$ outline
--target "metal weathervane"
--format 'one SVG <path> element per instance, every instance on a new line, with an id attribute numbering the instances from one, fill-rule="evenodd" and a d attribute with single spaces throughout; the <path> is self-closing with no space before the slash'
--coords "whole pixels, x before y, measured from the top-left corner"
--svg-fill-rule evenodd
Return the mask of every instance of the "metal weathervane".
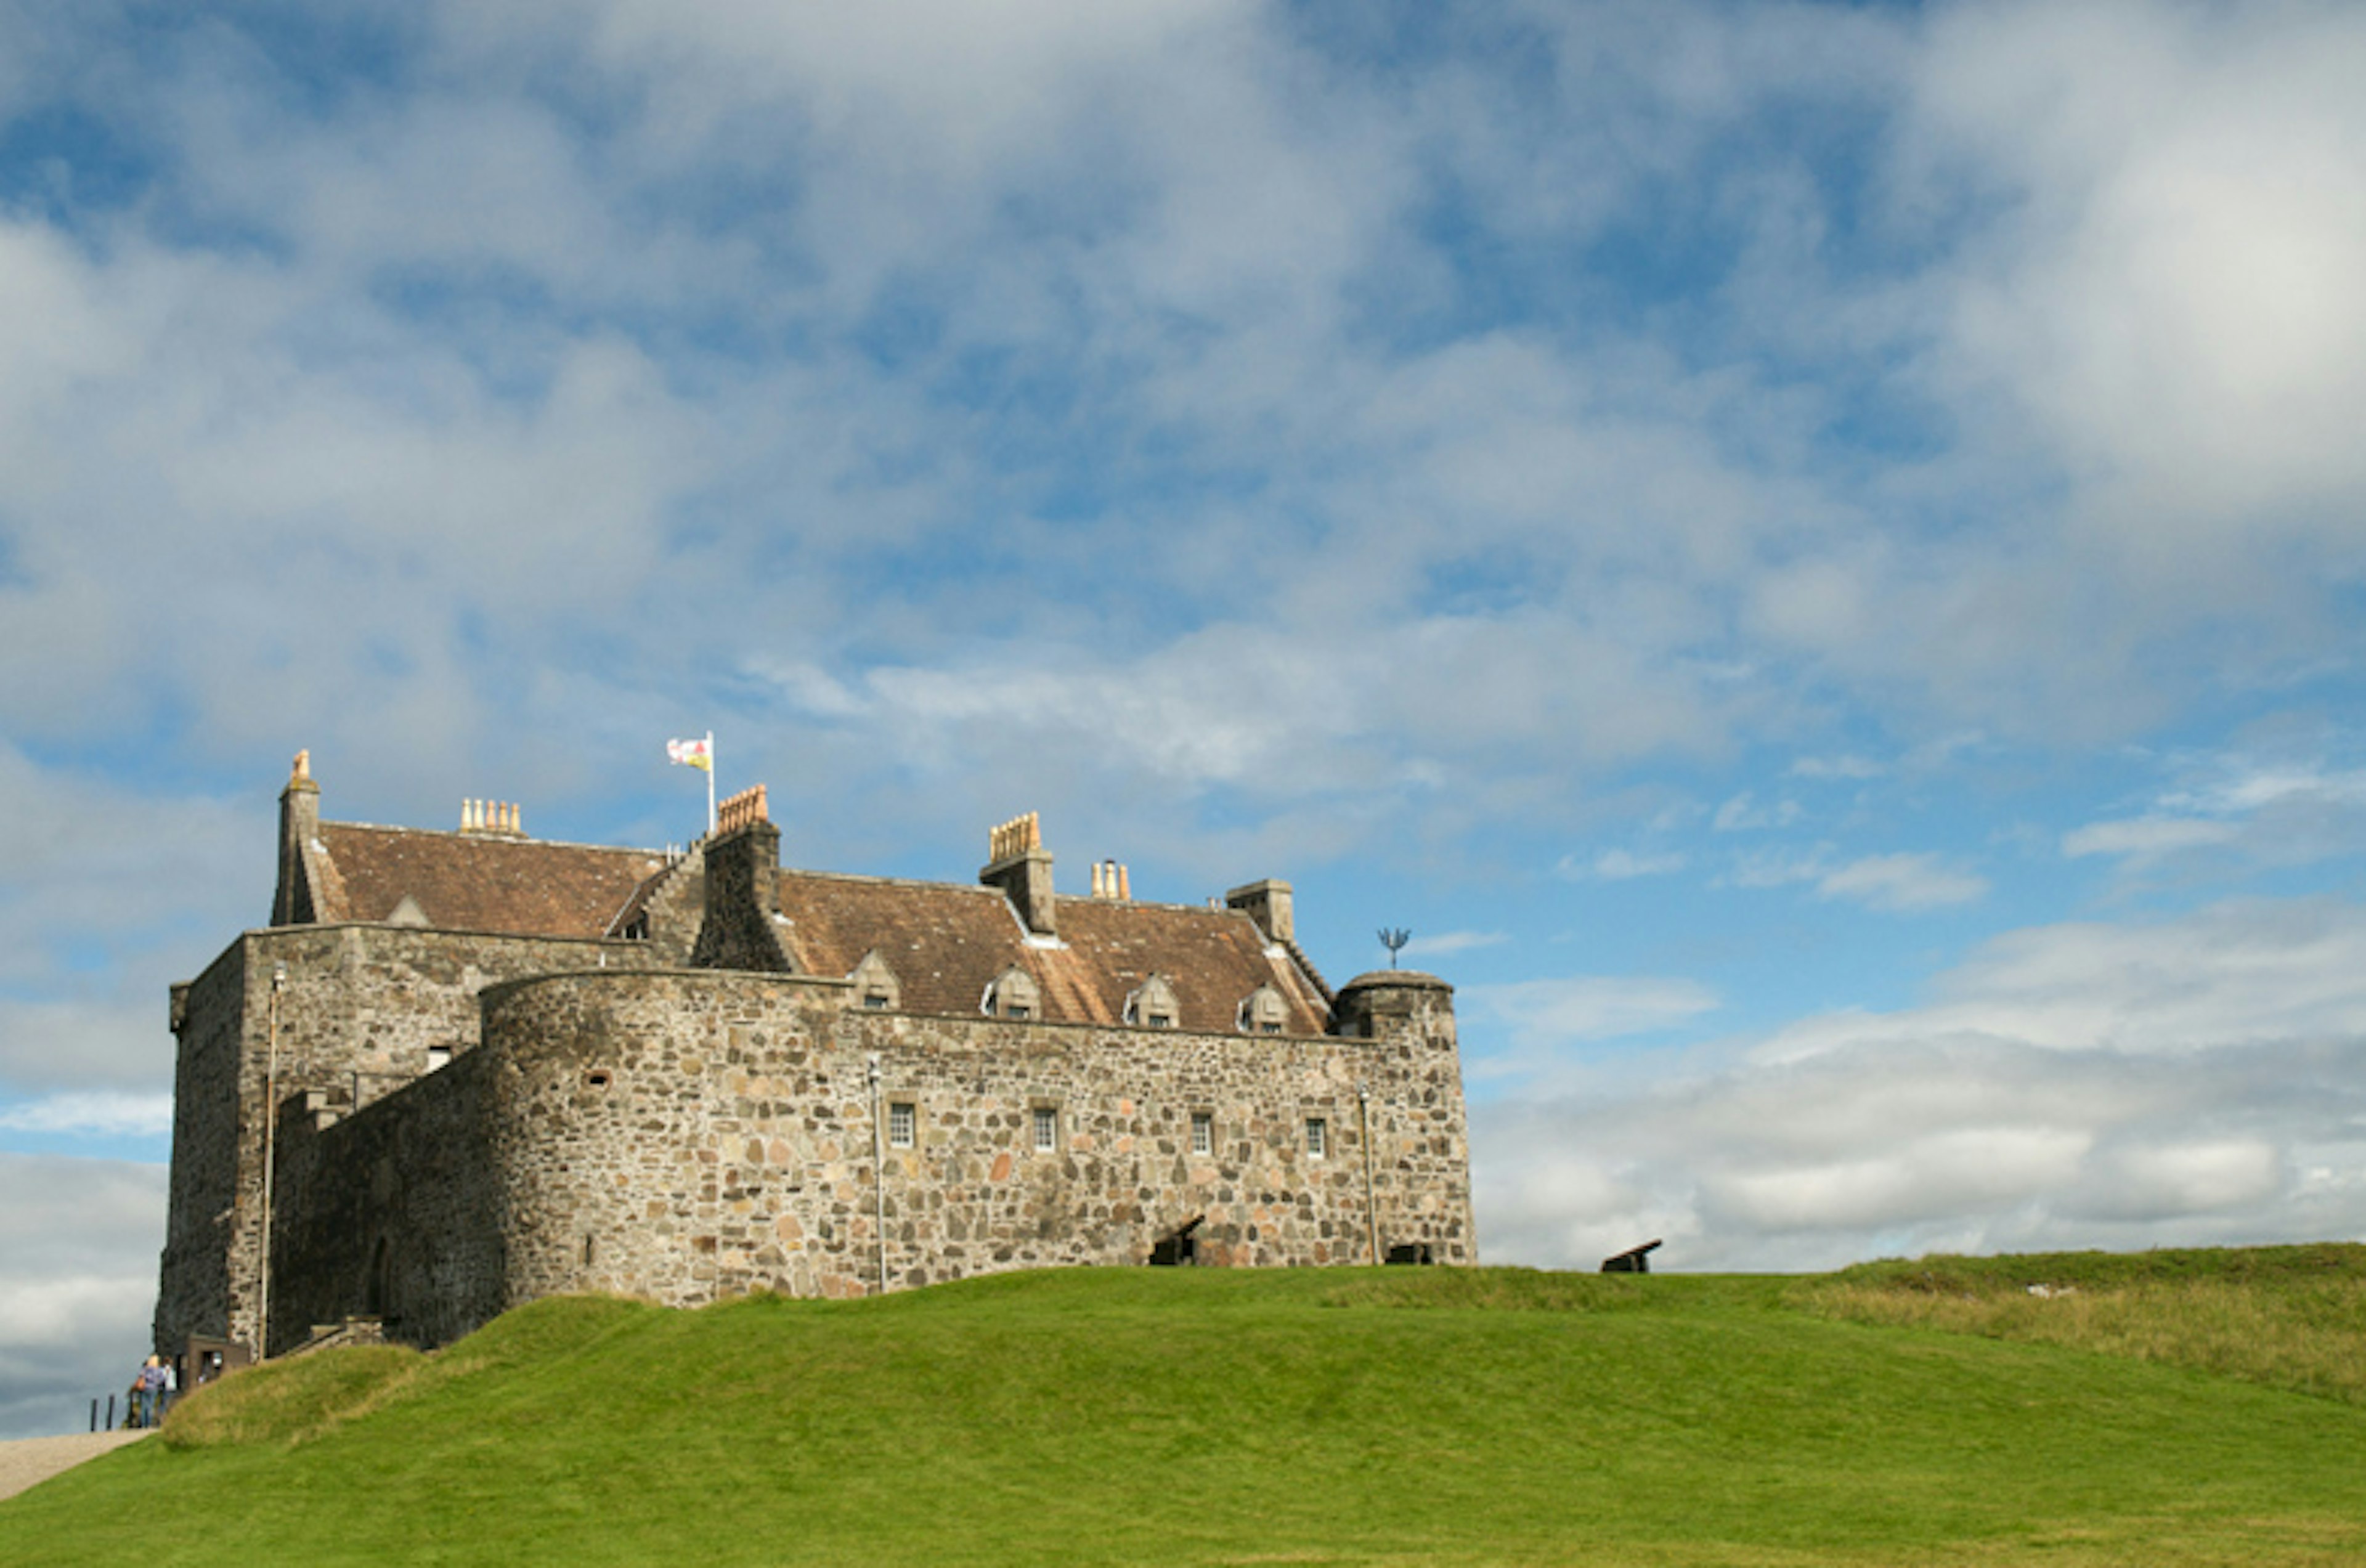
<path id="1" fill-rule="evenodd" d="M 1380 942 L 1391 953 L 1391 969 L 1398 968 L 1398 954 L 1408 944 L 1412 934 L 1409 930 L 1383 928 L 1378 933 Z"/>

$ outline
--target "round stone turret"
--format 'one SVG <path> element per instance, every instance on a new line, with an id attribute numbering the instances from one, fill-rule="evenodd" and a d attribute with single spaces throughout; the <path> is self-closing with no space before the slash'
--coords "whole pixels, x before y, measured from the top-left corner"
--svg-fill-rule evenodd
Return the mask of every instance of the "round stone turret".
<path id="1" fill-rule="evenodd" d="M 1339 988 L 1334 1006 L 1334 1032 L 1343 1037 L 1386 1038 L 1411 1034 L 1430 1036 L 1451 1047 L 1455 1038 L 1451 986 L 1436 976 L 1415 970 L 1387 970 L 1364 973 Z"/>

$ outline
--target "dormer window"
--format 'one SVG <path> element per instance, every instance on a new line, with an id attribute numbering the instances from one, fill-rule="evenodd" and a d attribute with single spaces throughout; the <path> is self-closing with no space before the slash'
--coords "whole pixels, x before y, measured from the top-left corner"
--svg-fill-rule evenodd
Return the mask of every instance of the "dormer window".
<path id="1" fill-rule="evenodd" d="M 1041 1013 L 1040 990 L 1032 976 L 1020 966 L 1012 965 L 997 977 L 987 989 L 982 1000 L 982 1010 L 986 1016 L 1018 1020 L 1036 1019 Z"/>
<path id="2" fill-rule="evenodd" d="M 1177 1027 L 1180 1014 L 1178 1000 L 1171 985 L 1162 976 L 1153 975 L 1126 999 L 1123 1021 L 1132 1026 L 1156 1029 L 1172 1029 Z"/>
<path id="3" fill-rule="evenodd" d="M 866 953 L 849 976 L 854 1004 L 865 1010 L 892 1010 L 900 1007 L 900 982 L 875 949 Z"/>
<path id="4" fill-rule="evenodd" d="M 1244 1033 L 1278 1035 L 1284 1032 L 1287 1018 L 1287 1005 L 1279 991 L 1269 984 L 1259 987 L 1240 1003 L 1236 1016 L 1237 1028 Z"/>

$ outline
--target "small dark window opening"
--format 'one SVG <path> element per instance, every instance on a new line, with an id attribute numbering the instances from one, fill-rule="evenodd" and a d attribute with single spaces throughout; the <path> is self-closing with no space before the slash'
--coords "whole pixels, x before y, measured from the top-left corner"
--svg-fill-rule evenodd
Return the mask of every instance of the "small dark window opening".
<path id="1" fill-rule="evenodd" d="M 864 1008 L 873 1010 L 885 1010 L 889 1004 L 889 998 L 884 991 L 873 990 L 864 992 L 862 1002 Z"/>
<path id="2" fill-rule="evenodd" d="M 587 1233 L 583 1239 L 583 1264 L 587 1269 L 594 1264 L 595 1247 L 593 1235 Z"/>
<path id="3" fill-rule="evenodd" d="M 1423 1266 L 1433 1265 L 1435 1261 L 1432 1244 L 1425 1242 L 1394 1244 L 1387 1249 L 1385 1260 L 1388 1265 L 1411 1265 Z"/>
<path id="4" fill-rule="evenodd" d="M 1031 1009 L 1024 1003 L 1013 1003 L 1006 1006 L 1004 1011 L 1007 1018 L 1024 1020 L 1031 1017 Z"/>
<path id="5" fill-rule="evenodd" d="M 595 1089 L 606 1089 L 612 1082 L 612 1075 L 604 1070 L 595 1069 L 586 1073 L 584 1080 L 587 1086 Z"/>

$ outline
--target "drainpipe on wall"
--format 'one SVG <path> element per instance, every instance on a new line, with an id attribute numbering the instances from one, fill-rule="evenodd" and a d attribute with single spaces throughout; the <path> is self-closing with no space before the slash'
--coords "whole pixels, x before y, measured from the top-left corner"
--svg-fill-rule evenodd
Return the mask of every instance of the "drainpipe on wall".
<path id="1" fill-rule="evenodd" d="M 273 1203 L 276 1155 L 276 1048 L 280 998 L 287 980 L 287 965 L 278 963 L 274 968 L 267 1006 L 267 1048 L 265 1095 L 264 1163 L 257 1298 L 258 1303 L 255 1358 L 258 1363 L 267 1359 Z"/>
<path id="2" fill-rule="evenodd" d="M 886 1234 L 884 1219 L 884 1149 L 881 1101 L 882 1073 L 879 1055 L 874 1052 L 868 1056 L 867 1073 L 871 1095 L 871 1116 L 873 1126 L 874 1184 L 874 1231 L 875 1235 L 877 1293 L 884 1294 L 888 1289 L 886 1267 Z"/>
<path id="3" fill-rule="evenodd" d="M 1360 1079 L 1357 1085 L 1366 1189 L 1368 1236 L 1371 1263 L 1377 1265 L 1381 1261 L 1378 1238 L 1373 1158 L 1369 1111 L 1369 1094 L 1367 1083 Z"/>

